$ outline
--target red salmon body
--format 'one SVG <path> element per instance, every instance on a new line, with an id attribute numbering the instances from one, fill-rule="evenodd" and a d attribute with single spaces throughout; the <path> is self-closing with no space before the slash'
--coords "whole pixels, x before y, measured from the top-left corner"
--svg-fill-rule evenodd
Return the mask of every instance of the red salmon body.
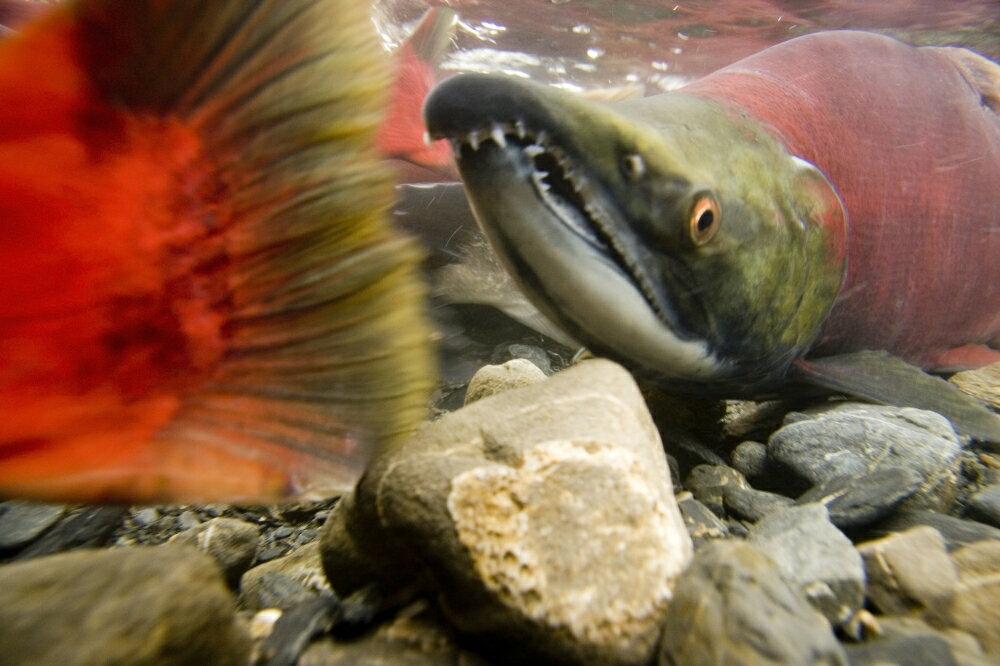
<path id="1" fill-rule="evenodd" d="M 775 46 L 686 86 L 681 91 L 725 105 L 735 113 L 749 113 L 764 123 L 791 153 L 814 164 L 826 174 L 843 200 L 848 216 L 846 279 L 812 355 L 817 356 L 867 349 L 887 350 L 927 369 L 977 364 L 968 354 L 946 353 L 966 345 L 1000 343 L 1000 118 L 956 63 L 952 49 L 916 48 L 877 34 L 844 31 L 815 34 Z"/>

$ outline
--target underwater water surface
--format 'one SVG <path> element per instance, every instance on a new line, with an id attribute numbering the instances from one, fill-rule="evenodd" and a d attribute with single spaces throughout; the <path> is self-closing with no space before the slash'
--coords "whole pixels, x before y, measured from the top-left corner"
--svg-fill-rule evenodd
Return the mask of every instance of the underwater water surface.
<path id="1" fill-rule="evenodd" d="M 649 95 L 672 89 L 776 43 L 821 30 L 850 29 L 877 31 L 916 45 L 957 46 L 969 47 L 994 60 L 1000 59 L 1000 5 L 994 0 L 893 0 L 875 3 L 862 0 L 705 0 L 694 2 L 645 0 L 626 2 L 607 0 L 458 0 L 431 3 L 425 0 L 373 0 L 373 15 L 382 39 L 389 49 L 400 44 L 429 6 L 446 6 L 458 12 L 459 21 L 453 42 L 454 47 L 442 65 L 443 72 L 503 72 L 574 89 L 632 87 Z"/>

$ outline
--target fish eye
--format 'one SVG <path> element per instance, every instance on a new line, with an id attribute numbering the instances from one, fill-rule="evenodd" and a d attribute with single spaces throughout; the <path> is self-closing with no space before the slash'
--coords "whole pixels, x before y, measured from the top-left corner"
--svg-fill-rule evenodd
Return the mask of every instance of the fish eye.
<path id="1" fill-rule="evenodd" d="M 692 241 L 698 246 L 703 245 L 711 240 L 718 230 L 721 220 L 719 205 L 711 195 L 701 195 L 696 200 L 689 218 L 689 230 Z"/>
<path id="2" fill-rule="evenodd" d="M 621 158 L 621 169 L 625 176 L 630 180 L 637 180 L 645 174 L 646 170 L 645 164 L 643 158 L 638 154 L 628 154 Z"/>

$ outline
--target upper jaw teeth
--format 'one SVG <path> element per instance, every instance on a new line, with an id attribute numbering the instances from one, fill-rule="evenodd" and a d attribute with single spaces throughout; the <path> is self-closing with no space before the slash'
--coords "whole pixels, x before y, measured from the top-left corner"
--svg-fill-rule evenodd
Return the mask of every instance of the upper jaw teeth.
<path id="1" fill-rule="evenodd" d="M 449 137 L 456 160 L 461 160 L 463 146 L 477 152 L 486 142 L 493 141 L 499 148 L 508 148 L 512 141 L 532 166 L 531 181 L 541 196 L 566 224 L 593 246 L 608 246 L 631 276 L 654 310 L 664 319 L 668 319 L 653 283 L 653 279 L 614 230 L 617 226 L 609 213 L 605 212 L 594 195 L 594 187 L 580 170 L 575 169 L 572 161 L 561 147 L 551 142 L 545 130 L 531 131 L 521 119 L 511 123 L 493 123 L 488 127 L 473 129 L 461 137 Z M 549 172 L 538 158 L 548 157 L 558 165 L 559 172 L 558 180 L 572 189 L 576 195 L 575 204 L 554 191 Z"/>
<path id="2" fill-rule="evenodd" d="M 471 130 L 460 136 L 449 137 L 456 160 L 460 157 L 462 147 L 467 146 L 476 152 L 487 142 L 491 141 L 501 148 L 506 148 L 510 140 L 519 142 L 534 141 L 532 145 L 544 150 L 539 144 L 543 144 L 547 141 L 544 130 L 533 134 L 522 120 L 506 123 L 494 122 L 488 127 L 482 127 Z"/>

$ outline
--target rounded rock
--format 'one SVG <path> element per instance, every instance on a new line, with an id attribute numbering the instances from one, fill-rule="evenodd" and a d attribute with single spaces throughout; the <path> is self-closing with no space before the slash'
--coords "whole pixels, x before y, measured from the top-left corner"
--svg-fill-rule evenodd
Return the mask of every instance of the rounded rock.
<path id="1" fill-rule="evenodd" d="M 490 365 L 484 366 L 477 371 L 470 381 L 465 398 L 465 406 L 478 400 L 509 390 L 539 383 L 546 380 L 544 372 L 531 362 L 524 359 L 516 358 L 499 365 Z"/>

